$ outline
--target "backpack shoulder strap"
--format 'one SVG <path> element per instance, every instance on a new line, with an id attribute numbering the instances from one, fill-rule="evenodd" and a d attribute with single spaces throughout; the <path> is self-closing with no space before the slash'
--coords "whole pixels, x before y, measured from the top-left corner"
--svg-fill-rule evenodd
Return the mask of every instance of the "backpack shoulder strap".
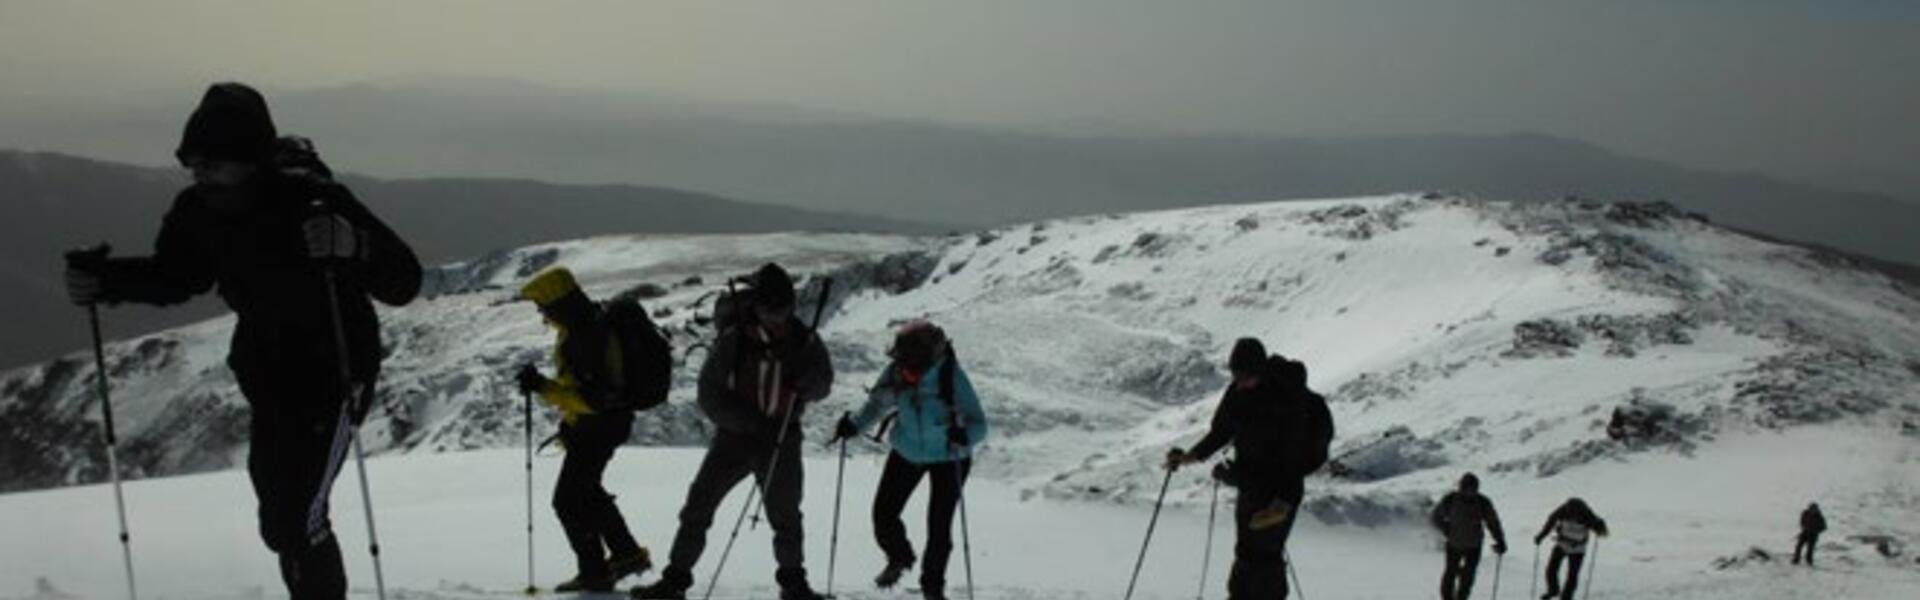
<path id="1" fill-rule="evenodd" d="M 955 371 L 958 367 L 957 362 L 957 357 L 949 343 L 945 352 L 945 360 L 938 381 L 940 396 L 948 405 L 950 409 L 957 410 L 957 400 L 955 396 Z"/>

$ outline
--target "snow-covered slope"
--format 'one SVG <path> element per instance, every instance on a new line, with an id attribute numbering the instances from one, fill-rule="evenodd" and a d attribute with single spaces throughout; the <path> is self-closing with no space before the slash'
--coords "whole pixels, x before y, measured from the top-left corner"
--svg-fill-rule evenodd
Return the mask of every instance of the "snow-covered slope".
<path id="1" fill-rule="evenodd" d="M 708 333 L 694 319 L 726 278 L 775 259 L 806 275 L 809 299 L 821 275 L 841 282 L 824 328 L 840 374 L 834 396 L 807 419 L 816 435 L 859 399 L 880 366 L 890 324 L 927 315 L 946 326 L 989 407 L 997 431 L 979 473 L 1030 499 L 1149 503 L 1161 479 L 1151 465 L 1169 446 L 1197 440 L 1225 378 L 1219 367 L 1233 338 L 1249 334 L 1311 366 L 1311 383 L 1330 398 L 1337 422 L 1336 465 L 1310 482 L 1310 511 L 1328 525 L 1392 526 L 1417 515 L 1463 471 L 1479 471 L 1516 532 L 1529 529 L 1558 501 L 1577 493 L 1628 528 L 1732 527 L 1710 556 L 1643 551 L 1693 568 L 1786 537 L 1798 507 L 1819 500 L 1835 522 L 1837 551 L 1866 564 L 1880 559 L 1848 535 L 1884 535 L 1911 545 L 1920 533 L 1920 484 L 1913 475 L 1920 430 L 1920 290 L 1832 255 L 1759 241 L 1657 205 L 1583 203 L 1513 204 L 1438 196 L 1395 196 L 1234 206 L 1059 220 L 943 238 L 815 235 L 601 238 L 518 249 L 437 270 L 430 285 L 435 297 L 383 313 L 393 356 L 367 440 L 378 455 L 518 445 L 519 407 L 506 373 L 521 362 L 544 359 L 549 336 L 528 306 L 508 300 L 515 282 L 549 264 L 572 266 L 596 296 L 638 292 L 686 349 Z M 235 466 L 244 454 L 244 408 L 220 362 L 230 321 L 216 321 L 110 346 L 129 464 L 146 476 Z M 19 489 L 101 479 L 89 356 L 78 355 L 3 377 L 5 489 Z M 643 416 L 633 439 L 647 445 L 696 445 L 707 431 L 690 403 L 692 367 L 682 369 L 671 407 Z M 1176 476 L 1172 501 L 1204 509 L 1208 490 L 1199 468 Z M 1642 538 L 1652 545 L 1682 532 L 1665 531 Z"/>

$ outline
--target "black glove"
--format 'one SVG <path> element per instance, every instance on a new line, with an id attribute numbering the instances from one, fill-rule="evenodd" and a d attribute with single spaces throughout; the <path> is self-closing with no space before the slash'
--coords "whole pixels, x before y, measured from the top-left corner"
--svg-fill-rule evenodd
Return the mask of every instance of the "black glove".
<path id="1" fill-rule="evenodd" d="M 548 381 L 533 365 L 524 365 L 515 376 L 519 391 L 523 394 L 532 394 L 537 393 L 544 389 Z"/>
<path id="2" fill-rule="evenodd" d="M 103 244 L 90 248 L 71 251 L 65 255 L 66 261 L 65 281 L 71 302 L 80 306 L 91 305 L 99 301 L 99 297 L 104 287 L 103 274 L 110 248 Z"/>
<path id="3" fill-rule="evenodd" d="M 1238 474 L 1235 469 L 1235 464 L 1233 460 L 1229 459 L 1216 464 L 1211 473 L 1212 477 L 1222 484 L 1231 487 L 1237 487 L 1238 479 Z"/>
<path id="4" fill-rule="evenodd" d="M 1180 467 L 1198 461 L 1183 449 L 1176 447 L 1168 451 L 1163 465 L 1166 470 L 1174 470 Z"/>
<path id="5" fill-rule="evenodd" d="M 849 439 L 857 436 L 859 432 L 857 427 L 851 419 L 849 414 L 844 414 L 840 418 L 836 425 L 832 442 L 838 442 L 842 440 Z"/>
<path id="6" fill-rule="evenodd" d="M 1507 551 L 1507 546 L 1504 541 L 1496 541 L 1493 546 L 1493 549 L 1496 554 L 1505 554 Z"/>
<path id="7" fill-rule="evenodd" d="M 1534 542 L 1536 546 L 1541 544 L 1545 538 L 1545 534 L 1540 534 L 1542 535 L 1538 535 L 1534 538 Z"/>
<path id="8" fill-rule="evenodd" d="M 962 448 L 969 446 L 970 440 L 966 429 L 958 425 L 952 425 L 947 430 L 947 440 L 950 446 Z"/>

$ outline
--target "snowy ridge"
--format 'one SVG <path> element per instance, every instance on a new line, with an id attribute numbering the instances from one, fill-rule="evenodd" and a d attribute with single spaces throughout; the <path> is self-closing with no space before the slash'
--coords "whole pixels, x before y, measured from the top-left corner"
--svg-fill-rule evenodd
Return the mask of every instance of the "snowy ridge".
<path id="1" fill-rule="evenodd" d="M 383 313 L 390 356 L 377 413 L 364 434 L 376 454 L 401 454 L 516 446 L 520 409 L 506 373 L 548 353 L 549 334 L 526 305 L 509 301 L 515 282 L 550 264 L 571 266 L 596 298 L 636 292 L 686 350 L 706 334 L 695 318 L 727 277 L 776 259 L 804 276 L 803 304 L 825 274 L 841 283 L 823 329 L 840 372 L 833 397 L 807 415 L 815 438 L 856 403 L 881 366 L 891 324 L 925 314 L 946 327 L 988 405 L 997 432 L 979 472 L 1030 499 L 1149 503 L 1160 480 L 1152 465 L 1169 446 L 1196 441 L 1226 380 L 1219 365 L 1234 337 L 1253 335 L 1309 364 L 1311 385 L 1330 398 L 1338 426 L 1334 467 L 1310 480 L 1310 512 L 1327 524 L 1391 525 L 1417 515 L 1464 470 L 1480 471 L 1491 494 L 1516 497 L 1515 537 L 1565 495 L 1583 494 L 1603 512 L 1647 512 L 1656 523 L 1687 522 L 1660 507 L 1690 507 L 1656 488 L 1715 472 L 1728 486 L 1770 472 L 1730 449 L 1815 442 L 1864 450 L 1785 453 L 1777 472 L 1805 473 L 1810 480 L 1766 489 L 1726 519 L 1773 519 L 1784 526 L 1806 501 L 1820 500 L 1837 526 L 1917 543 L 1920 487 L 1911 476 L 1920 431 L 1920 290 L 1833 255 L 1752 239 L 1660 205 L 1590 203 L 1512 204 L 1451 197 L 1406 195 L 1220 207 L 1063 219 L 943 238 L 831 235 L 606 237 L 522 248 L 436 269 L 428 286 L 434 297 Z M 244 457 L 245 410 L 221 362 L 230 319 L 112 344 L 110 361 L 128 462 L 139 475 L 165 475 L 231 467 Z M 77 355 L 0 377 L 6 490 L 102 480 L 88 355 Z M 708 432 L 691 403 L 692 366 L 681 369 L 670 407 L 642 416 L 633 440 L 646 445 L 698 445 Z M 1206 507 L 1208 489 L 1201 469 L 1176 476 L 1175 502 Z M 1608 489 L 1631 472 L 1658 473 L 1653 490 Z M 1729 539 L 1712 551 L 1730 555 L 1746 549 Z"/>

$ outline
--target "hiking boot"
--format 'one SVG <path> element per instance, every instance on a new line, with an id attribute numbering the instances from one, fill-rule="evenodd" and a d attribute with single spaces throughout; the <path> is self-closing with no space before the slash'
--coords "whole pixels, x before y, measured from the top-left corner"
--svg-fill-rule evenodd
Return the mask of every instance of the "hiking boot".
<path id="1" fill-rule="evenodd" d="M 922 589 L 923 600 L 948 600 L 948 596 L 944 592 L 943 588 L 937 588 L 929 587 Z"/>
<path id="2" fill-rule="evenodd" d="M 582 574 L 555 586 L 554 591 L 558 593 L 587 592 L 609 592 L 613 590 L 615 578 L 608 575 L 592 575 Z"/>
<path id="3" fill-rule="evenodd" d="M 630 596 L 637 600 L 685 600 L 686 592 L 692 585 L 692 579 L 690 574 L 669 566 L 663 573 L 661 579 L 650 585 L 637 586 L 631 590 Z"/>
<path id="4" fill-rule="evenodd" d="M 814 592 L 806 580 L 806 572 L 802 569 L 780 569 L 776 574 L 776 580 L 781 588 L 780 600 L 826 600 L 830 598 Z"/>
<path id="5" fill-rule="evenodd" d="M 630 554 L 614 557 L 607 562 L 613 578 L 617 580 L 629 575 L 638 576 L 651 569 L 653 565 L 650 558 L 650 552 L 645 547 L 641 547 Z"/>
<path id="6" fill-rule="evenodd" d="M 898 583 L 904 572 L 912 568 L 912 562 L 891 562 L 873 579 L 876 586 L 883 589 L 892 588 Z"/>

